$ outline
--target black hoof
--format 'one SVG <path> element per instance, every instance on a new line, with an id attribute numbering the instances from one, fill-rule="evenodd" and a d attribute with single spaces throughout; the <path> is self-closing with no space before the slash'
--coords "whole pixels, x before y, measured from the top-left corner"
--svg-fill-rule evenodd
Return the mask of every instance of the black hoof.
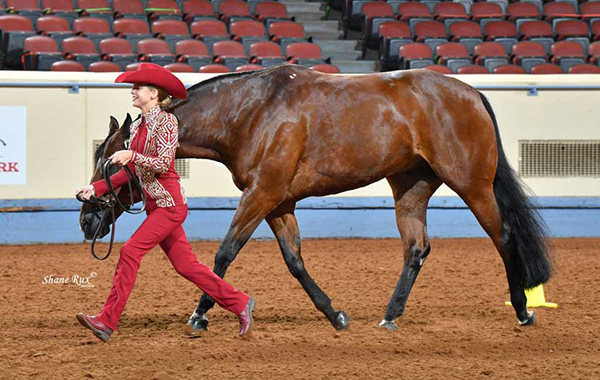
<path id="1" fill-rule="evenodd" d="M 193 336 L 191 337 L 200 336 L 205 330 L 206 332 L 209 322 L 205 315 L 199 315 L 193 314 L 189 319 L 185 327 L 184 331 L 187 336 Z"/>
<path id="2" fill-rule="evenodd" d="M 343 311 L 339 311 L 336 316 L 335 321 L 334 327 L 339 331 L 340 330 L 344 330 L 348 328 L 349 320 L 350 322 L 350 317 Z"/>
<path id="3" fill-rule="evenodd" d="M 535 325 L 536 321 L 536 316 L 534 312 L 533 311 L 529 311 L 526 319 L 522 321 L 520 320 L 519 319 L 519 324 L 522 326 L 531 326 Z"/>
<path id="4" fill-rule="evenodd" d="M 384 328 L 385 328 L 389 331 L 396 331 L 399 329 L 395 321 L 388 321 L 384 319 L 380 322 L 379 327 Z"/>

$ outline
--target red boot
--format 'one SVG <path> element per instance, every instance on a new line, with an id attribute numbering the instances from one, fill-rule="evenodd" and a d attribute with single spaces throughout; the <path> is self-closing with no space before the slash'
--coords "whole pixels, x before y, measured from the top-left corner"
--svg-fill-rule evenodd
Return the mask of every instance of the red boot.
<path id="1" fill-rule="evenodd" d="M 113 332 L 113 330 L 107 327 L 104 323 L 100 321 L 94 316 L 90 316 L 83 313 L 80 313 L 76 316 L 79 323 L 83 326 L 93 331 L 94 335 L 105 342 L 108 342 Z"/>
<path id="2" fill-rule="evenodd" d="M 255 299 L 251 297 L 248 301 L 243 311 L 238 315 L 240 323 L 240 330 L 239 335 L 243 337 L 245 336 L 247 337 L 251 335 L 251 329 L 253 322 L 252 314 L 255 307 Z"/>

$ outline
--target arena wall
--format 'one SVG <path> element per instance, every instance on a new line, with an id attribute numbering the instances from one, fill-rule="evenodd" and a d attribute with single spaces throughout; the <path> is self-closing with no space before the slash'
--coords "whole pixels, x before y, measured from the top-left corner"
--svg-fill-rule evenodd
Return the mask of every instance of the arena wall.
<path id="1" fill-rule="evenodd" d="M 75 242 L 83 240 L 76 223 L 78 203 L 72 199 L 75 189 L 89 182 L 94 167 L 93 156 L 94 144 L 106 137 L 111 114 L 122 121 L 129 112 L 134 118 L 139 112 L 131 106 L 129 88 L 112 86 L 116 73 L 0 72 L 0 106 L 26 106 L 26 185 L 0 185 L 0 244 L 15 244 L 41 242 Z M 468 75 L 457 78 L 483 90 L 495 110 L 505 151 L 512 166 L 518 168 L 523 159 L 519 154 L 520 145 L 531 143 L 544 143 L 555 139 L 558 143 L 588 145 L 588 149 L 597 149 L 600 138 L 600 75 L 513 75 L 491 76 Z M 309 199 L 300 203 L 298 215 L 304 237 L 397 237 L 390 189 L 384 180 L 369 186 L 330 197 Z M 561 173 L 562 177 L 528 177 L 523 179 L 538 197 L 536 200 L 554 236 L 600 236 L 600 229 L 594 228 L 594 221 L 600 220 L 600 184 L 597 173 L 585 176 Z M 182 166 L 188 175 L 182 181 L 190 201 L 190 217 L 186 223 L 188 233 L 192 239 L 220 239 L 224 234 L 232 217 L 240 192 L 233 184 L 230 174 L 222 164 L 206 160 L 189 160 Z M 483 236 L 483 232 L 465 206 L 450 189 L 442 187 L 431 202 L 429 217 L 430 232 L 434 236 Z M 118 239 L 122 240 L 140 223 L 138 218 L 125 218 L 119 223 Z M 191 85 L 213 76 L 204 74 L 178 74 L 184 83 Z M 571 160 L 569 165 L 598 166 L 597 162 L 589 162 L 589 155 Z M 272 237 L 268 227 L 262 225 L 254 237 Z M 561 163 L 537 153 L 537 158 L 549 159 L 543 168 Z M 44 87 L 38 83 L 61 85 L 69 82 L 74 86 Z"/>

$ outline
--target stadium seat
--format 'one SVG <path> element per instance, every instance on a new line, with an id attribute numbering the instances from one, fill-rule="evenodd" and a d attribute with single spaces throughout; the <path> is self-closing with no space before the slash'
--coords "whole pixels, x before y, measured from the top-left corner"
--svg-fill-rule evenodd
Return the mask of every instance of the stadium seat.
<path id="1" fill-rule="evenodd" d="M 600 21 L 595 21 L 597 22 L 593 22 L 591 28 L 592 37 L 591 39 L 592 41 L 596 41 L 600 40 Z"/>
<path id="2" fill-rule="evenodd" d="M 457 69 L 456 74 L 462 75 L 465 74 L 489 74 L 489 72 L 485 67 L 478 65 L 466 65 Z"/>
<path id="3" fill-rule="evenodd" d="M 426 66 L 434 64 L 431 48 L 427 45 L 422 43 L 412 43 L 400 46 L 399 57 L 399 69 L 411 69 L 422 68 Z"/>
<path id="4" fill-rule="evenodd" d="M 521 67 L 522 66 L 512 64 L 509 64 L 505 65 L 501 65 L 496 67 L 492 72 L 492 74 L 526 74 L 525 70 Z"/>
<path id="5" fill-rule="evenodd" d="M 510 22 L 506 21 L 494 21 L 487 23 L 484 27 L 484 34 L 486 39 L 490 41 L 498 42 L 504 46 L 507 53 L 512 53 L 512 46 L 518 42 L 516 25 Z"/>
<path id="6" fill-rule="evenodd" d="M 553 44 L 551 48 L 551 63 L 558 64 L 564 73 L 567 73 L 570 67 L 574 65 L 586 63 L 586 59 L 587 57 L 581 44 L 571 41 L 560 41 Z"/>
<path id="7" fill-rule="evenodd" d="M 113 25 L 113 29 L 117 36 L 124 38 L 129 42 L 134 52 L 137 52 L 137 43 L 142 40 L 152 38 L 152 34 L 151 36 L 148 25 L 145 21 L 138 19 L 122 18 L 114 21 Z"/>
<path id="8" fill-rule="evenodd" d="M 218 12 L 219 16 L 223 21 L 227 22 L 241 20 L 245 19 L 252 20 L 252 17 L 250 11 L 249 6 L 246 2 L 238 0 L 224 0 L 218 4 Z"/>
<path id="9" fill-rule="evenodd" d="M 63 56 L 59 51 L 56 41 L 50 37 L 44 36 L 30 36 L 24 40 L 24 53 L 22 57 L 23 68 L 27 70 L 38 70 L 49 71 L 53 63 L 62 60 Z"/>
<path id="10" fill-rule="evenodd" d="M 257 21 L 243 20 L 239 20 L 231 23 L 229 30 L 230 34 L 233 36 L 233 40 L 240 42 L 244 47 L 245 51 L 248 51 L 250 45 L 256 42 L 264 41 L 268 41 L 266 34 L 265 27 L 262 23 Z"/>
<path id="11" fill-rule="evenodd" d="M 65 58 L 69 59 L 73 59 L 81 63 L 87 69 L 90 63 L 97 61 L 101 58 L 96 49 L 92 41 L 84 37 L 76 36 L 74 37 L 69 37 L 62 41 L 61 47 Z"/>
<path id="12" fill-rule="evenodd" d="M 545 63 L 543 64 L 539 64 L 531 68 L 530 74 L 535 74 L 533 75 L 542 74 L 562 74 L 563 72 L 560 66 L 553 64 L 549 63 Z"/>
<path id="13" fill-rule="evenodd" d="M 277 21 L 290 20 L 287 12 L 287 8 L 284 4 L 274 1 L 261 1 L 256 4 L 254 12 L 256 18 L 260 21 L 264 23 L 268 26 L 271 22 Z"/>
<path id="14" fill-rule="evenodd" d="M 21 65 L 20 58 L 23 53 L 23 48 L 24 40 L 29 37 L 35 35 L 33 28 L 33 25 L 30 19 L 24 16 L 16 15 L 4 15 L 0 17 L 0 35 L 1 51 L 3 56 L 2 63 L 6 68 L 18 69 Z"/>
<path id="15" fill-rule="evenodd" d="M 76 19 L 73 23 L 73 30 L 75 34 L 88 38 L 93 41 L 97 49 L 101 40 L 108 38 L 112 38 L 113 34 L 111 31 L 110 25 L 105 19 L 92 17 L 83 17 Z"/>
<path id="16" fill-rule="evenodd" d="M 115 15 L 115 19 L 125 17 L 123 18 L 131 18 L 143 20 L 145 23 L 147 19 L 147 15 L 142 4 L 141 0 L 112 0 L 113 8 Z"/>
<path id="17" fill-rule="evenodd" d="M 546 3 L 543 6 L 543 16 L 546 21 L 552 22 L 556 20 L 571 19 L 576 19 L 580 17 L 576 10 L 574 5 L 570 2 L 564 1 L 556 1 L 552 2 Z"/>
<path id="18" fill-rule="evenodd" d="M 438 45 L 435 50 L 435 57 L 436 61 L 443 65 L 448 66 L 451 70 L 455 74 L 458 68 L 472 63 L 469 53 L 466 46 L 459 43 L 453 42 L 449 42 Z"/>
<path id="19" fill-rule="evenodd" d="M 433 11 L 435 19 L 443 23 L 447 28 L 453 23 L 457 21 L 465 21 L 469 19 L 469 18 L 462 3 L 456 2 L 440 2 L 435 5 Z"/>
<path id="20" fill-rule="evenodd" d="M 113 12 L 109 5 L 108 0 L 77 0 L 77 9 L 81 10 L 81 16 L 88 16 L 105 20 L 108 23 L 112 23 L 113 19 Z"/>
<path id="21" fill-rule="evenodd" d="M 335 74 L 339 74 L 340 72 L 339 68 L 333 65 L 327 64 L 318 64 L 310 67 L 311 70 L 322 72 L 320 73 Z"/>
<path id="22" fill-rule="evenodd" d="M 117 64 L 113 62 L 107 61 L 98 61 L 91 63 L 88 67 L 88 71 L 93 72 L 119 72 L 123 71 L 121 67 Z"/>
<path id="23" fill-rule="evenodd" d="M 381 24 L 388 21 L 394 21 L 395 17 L 391 5 L 381 1 L 373 1 L 363 5 L 362 10 L 363 15 L 362 19 L 361 26 L 367 47 L 375 49 L 378 45 L 379 33 L 378 31 Z"/>
<path id="24" fill-rule="evenodd" d="M 520 25 L 520 33 L 522 39 L 528 41 L 537 42 L 543 45 L 547 54 L 550 54 L 550 50 L 551 46 L 554 43 L 554 39 L 551 24 L 545 21 L 534 20 L 532 21 L 526 21 Z"/>
<path id="25" fill-rule="evenodd" d="M 125 69 L 125 71 L 137 71 L 139 67 L 142 62 L 133 62 L 135 63 L 128 64 Z"/>
<path id="26" fill-rule="evenodd" d="M 187 0 L 182 4 L 183 18 L 188 24 L 190 24 L 195 21 L 200 20 L 216 18 L 215 10 L 213 5 L 210 1 L 206 0 Z"/>
<path id="27" fill-rule="evenodd" d="M 235 69 L 235 72 L 242 72 L 251 71 L 260 70 L 264 68 L 263 66 L 255 64 L 247 64 L 239 66 Z"/>
<path id="28" fill-rule="evenodd" d="M 398 21 L 390 21 L 380 25 L 379 29 L 380 43 L 379 52 L 382 72 L 395 69 L 398 67 L 398 54 L 400 46 L 409 43 L 413 43 L 413 39 L 410 30 L 410 28 L 407 23 Z"/>
<path id="29" fill-rule="evenodd" d="M 451 41 L 455 42 L 459 42 L 467 47 L 470 54 L 473 54 L 474 49 L 475 45 L 479 44 L 483 42 L 483 37 L 479 23 L 465 21 L 453 22 L 449 27 L 450 37 Z"/>
<path id="30" fill-rule="evenodd" d="M 138 60 L 151 62 L 163 66 L 167 64 L 175 62 L 175 55 L 171 53 L 169 45 L 163 40 L 155 38 L 143 39 L 137 43 Z"/>
<path id="31" fill-rule="evenodd" d="M 5 5 L 8 11 L 12 14 L 16 13 L 20 16 L 28 17 L 33 23 L 38 18 L 42 16 L 42 9 L 40 9 L 39 5 L 37 0 L 6 0 Z"/>
<path id="32" fill-rule="evenodd" d="M 73 0 L 41 0 L 41 6 L 45 11 L 45 12 L 49 11 L 52 15 L 56 16 L 61 17 L 68 21 L 69 27 L 73 22 L 78 16 L 78 12 L 75 11 L 73 7 Z"/>
<path id="33" fill-rule="evenodd" d="M 191 33 L 194 38 L 198 38 L 202 40 L 210 51 L 212 50 L 212 45 L 217 42 L 222 41 L 230 40 L 230 36 L 227 30 L 227 26 L 224 22 L 217 20 L 201 20 L 195 21 L 190 25 Z"/>
<path id="34" fill-rule="evenodd" d="M 200 73 L 227 73 L 231 72 L 231 71 L 227 66 L 219 64 L 210 64 L 208 65 L 202 66 L 199 70 Z"/>
<path id="35" fill-rule="evenodd" d="M 590 44 L 588 48 L 589 60 L 590 63 L 597 65 L 599 65 L 600 61 L 600 41 L 598 41 Z"/>
<path id="36" fill-rule="evenodd" d="M 471 13 L 471 17 L 474 21 L 479 22 L 482 20 L 492 20 L 501 21 L 506 18 L 506 14 L 503 13 L 502 9 L 499 4 L 488 2 L 477 2 L 472 4 L 470 11 Z"/>
<path id="37" fill-rule="evenodd" d="M 182 15 L 178 5 L 175 0 L 148 0 L 146 7 L 146 11 L 150 20 L 158 20 L 156 19 L 165 20 L 163 19 L 182 20 Z"/>
<path id="38" fill-rule="evenodd" d="M 80 63 L 76 61 L 70 60 L 64 60 L 66 61 L 62 61 L 54 62 L 51 66 L 51 71 L 66 71 L 83 72 L 85 71 L 85 67 Z"/>
<path id="39" fill-rule="evenodd" d="M 583 47 L 586 52 L 590 43 L 589 36 L 589 29 L 587 23 L 579 20 L 567 20 L 563 21 L 557 22 L 556 27 L 556 36 L 557 40 L 561 40 L 572 41 L 580 43 Z"/>
<path id="40" fill-rule="evenodd" d="M 202 66 L 212 63 L 212 59 L 209 54 L 208 49 L 202 41 L 194 40 L 189 39 L 177 42 L 175 46 L 175 53 L 178 60 L 182 60 L 189 65 L 196 71 Z"/>
<path id="41" fill-rule="evenodd" d="M 412 32 L 414 35 L 414 27 L 416 23 L 433 19 L 433 16 L 430 11 L 428 7 L 424 4 L 417 2 L 408 2 L 400 4 L 398 8 L 399 20 L 406 22 L 408 22 Z"/>
<path id="42" fill-rule="evenodd" d="M 55 16 L 44 16 L 39 18 L 36 22 L 36 29 L 40 35 L 41 34 L 46 35 L 55 39 L 59 45 L 65 39 L 74 36 L 74 35 L 67 20 L 61 17 Z"/>
<path id="43" fill-rule="evenodd" d="M 544 47 L 540 44 L 536 42 L 527 41 L 523 41 L 518 43 L 513 46 L 513 52 L 514 56 L 512 62 L 515 64 L 520 64 L 528 74 L 530 71 L 533 66 L 547 62 L 547 59 Z"/>
<path id="44" fill-rule="evenodd" d="M 245 53 L 243 45 L 236 41 L 218 41 L 213 46 L 212 54 L 214 55 L 213 62 L 222 64 L 228 67 L 232 72 L 238 66 L 249 63 L 248 57 Z"/>
<path id="45" fill-rule="evenodd" d="M 596 21 L 600 21 L 600 2 L 596 1 L 587 1 L 579 4 L 579 10 L 581 15 L 581 19 L 591 25 Z"/>
<path id="46" fill-rule="evenodd" d="M 277 44 L 273 42 L 257 42 L 250 45 L 249 51 L 249 55 L 252 63 L 260 64 L 264 67 L 269 67 L 280 64 L 287 62 L 282 53 L 281 47 Z"/>
<path id="47" fill-rule="evenodd" d="M 530 2 L 513 2 L 508 5 L 507 10 L 508 19 L 513 22 L 524 19 L 529 21 L 533 20 L 537 20 L 541 18 L 541 14 L 539 9 L 534 3 Z"/>
<path id="48" fill-rule="evenodd" d="M 187 23 L 183 21 L 179 20 L 165 19 L 160 19 L 152 22 L 151 29 L 153 34 L 155 38 L 159 38 L 163 39 L 168 43 L 171 50 L 174 50 L 175 44 L 179 41 L 191 38 Z"/>
<path id="49" fill-rule="evenodd" d="M 574 65 L 569 68 L 568 73 L 569 74 L 600 74 L 600 67 L 590 64 L 577 64 L 579 65 Z"/>
<path id="50" fill-rule="evenodd" d="M 171 63 L 164 66 L 166 69 L 172 72 L 189 73 L 193 73 L 196 71 L 193 67 L 188 64 L 180 62 L 175 62 L 177 63 Z"/>
<path id="51" fill-rule="evenodd" d="M 306 42 L 303 25 L 298 23 L 292 22 L 288 22 L 284 21 L 282 22 L 277 22 L 270 24 L 268 33 L 270 37 L 273 42 L 278 42 L 281 46 L 283 50 L 290 44 L 296 42 Z"/>
<path id="52" fill-rule="evenodd" d="M 475 60 L 475 64 L 485 66 L 485 69 L 490 72 L 493 72 L 494 68 L 498 66 L 505 65 L 509 63 L 509 58 L 504 48 L 501 44 L 494 42 L 485 42 L 475 46 L 474 50 Z"/>
<path id="53" fill-rule="evenodd" d="M 422 21 L 415 25 L 414 31 L 415 37 L 415 41 L 428 45 L 433 52 L 439 44 L 448 42 L 445 26 L 441 23 L 436 21 Z"/>
<path id="54" fill-rule="evenodd" d="M 300 42 L 296 42 L 291 44 L 287 46 L 285 50 L 286 58 L 289 62 L 305 66 L 312 66 L 316 64 L 325 63 L 322 56 L 321 48 L 317 45 L 310 43 Z"/>
<path id="55" fill-rule="evenodd" d="M 422 68 L 425 69 L 435 71 L 442 74 L 452 74 L 452 69 L 451 69 L 447 66 L 435 64 L 431 65 L 429 65 Z"/>
<path id="56" fill-rule="evenodd" d="M 132 53 L 131 45 L 125 40 L 121 38 L 108 38 L 100 41 L 98 49 L 103 59 L 112 61 L 117 64 L 124 70 L 129 64 L 136 62 L 136 55 Z"/>

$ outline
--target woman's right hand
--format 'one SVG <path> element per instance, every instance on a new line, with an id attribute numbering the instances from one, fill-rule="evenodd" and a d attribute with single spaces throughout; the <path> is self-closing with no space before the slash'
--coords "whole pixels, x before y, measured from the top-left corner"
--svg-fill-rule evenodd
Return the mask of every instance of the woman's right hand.
<path id="1" fill-rule="evenodd" d="M 93 196 L 95 195 L 95 190 L 93 186 L 94 185 L 87 185 L 78 189 L 76 192 L 76 196 L 78 196 L 84 199 L 84 200 L 88 200 Z"/>

